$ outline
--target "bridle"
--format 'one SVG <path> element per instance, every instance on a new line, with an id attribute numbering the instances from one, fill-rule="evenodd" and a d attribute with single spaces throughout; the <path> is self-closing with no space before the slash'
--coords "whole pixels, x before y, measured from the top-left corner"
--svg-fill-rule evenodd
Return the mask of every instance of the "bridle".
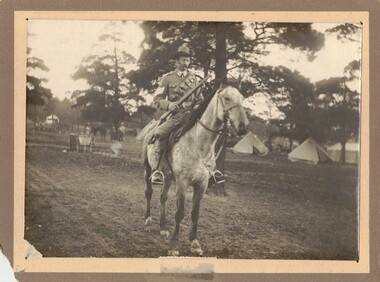
<path id="1" fill-rule="evenodd" d="M 223 124 L 221 128 L 215 130 L 208 127 L 202 122 L 201 122 L 199 118 L 197 121 L 202 127 L 211 132 L 216 133 L 220 135 L 226 135 L 230 126 L 230 119 L 229 114 L 230 110 L 231 110 L 236 107 L 242 107 L 242 105 L 240 104 L 234 104 L 226 108 L 224 103 L 220 96 L 221 91 L 222 91 L 228 86 L 225 86 L 218 89 L 215 95 L 218 95 L 217 100 L 217 111 L 218 113 L 219 103 L 222 104 L 223 110 Z"/>
<path id="2" fill-rule="evenodd" d="M 217 100 L 217 112 L 218 112 L 219 105 L 219 101 L 222 105 L 223 109 L 223 124 L 221 128 L 215 130 L 208 127 L 202 122 L 198 118 L 197 122 L 204 128 L 208 131 L 218 134 L 218 140 L 223 140 L 221 143 L 223 144 L 227 136 L 228 130 L 231 124 L 230 125 L 230 120 L 229 113 L 233 108 L 238 107 L 242 107 L 242 105 L 240 104 L 234 104 L 226 108 L 224 103 L 220 96 L 221 91 L 225 89 L 228 86 L 225 86 L 218 89 L 215 95 L 218 95 Z M 218 152 L 214 155 L 217 160 L 223 149 L 223 145 L 222 144 L 219 148 Z M 207 165 L 206 163 L 201 156 L 200 157 L 206 165 L 207 168 Z M 215 172 L 210 171 L 210 172 L 213 176 Z M 220 171 L 219 170 L 215 171 L 220 173 Z"/>

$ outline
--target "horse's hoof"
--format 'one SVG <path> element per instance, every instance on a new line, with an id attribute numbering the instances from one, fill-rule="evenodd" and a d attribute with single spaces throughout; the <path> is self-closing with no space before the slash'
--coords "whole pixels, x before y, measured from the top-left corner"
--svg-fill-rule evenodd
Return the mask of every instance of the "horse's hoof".
<path id="1" fill-rule="evenodd" d="M 179 256 L 179 251 L 177 250 L 168 250 L 168 256 Z"/>
<path id="2" fill-rule="evenodd" d="M 144 231 L 148 232 L 152 232 L 154 230 L 152 226 L 145 226 L 144 229 Z"/>
<path id="3" fill-rule="evenodd" d="M 152 222 L 152 218 L 150 217 L 149 217 L 145 219 L 144 228 L 145 231 L 150 232 L 153 230 L 152 225 L 151 227 Z"/>
<path id="4" fill-rule="evenodd" d="M 191 246 L 190 250 L 192 254 L 195 254 L 201 256 L 203 255 L 203 250 L 202 250 L 200 245 L 198 241 L 196 239 L 191 242 Z"/>
<path id="5" fill-rule="evenodd" d="M 170 233 L 169 231 L 165 230 L 161 230 L 160 233 L 162 236 L 169 237 Z"/>

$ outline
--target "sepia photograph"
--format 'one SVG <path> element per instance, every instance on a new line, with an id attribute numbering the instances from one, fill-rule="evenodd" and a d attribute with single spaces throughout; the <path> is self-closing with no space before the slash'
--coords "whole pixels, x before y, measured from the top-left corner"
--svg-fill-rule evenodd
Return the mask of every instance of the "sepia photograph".
<path id="1" fill-rule="evenodd" d="M 362 188 L 360 180 L 362 133 L 363 63 L 363 23 L 359 21 L 346 22 L 316 21 L 309 22 L 291 21 L 205 20 L 41 19 L 30 17 L 26 22 L 24 126 L 25 168 L 22 216 L 25 259 L 58 258 L 140 258 L 150 259 L 193 258 L 232 261 L 263 260 L 360 262 L 360 215 Z"/>

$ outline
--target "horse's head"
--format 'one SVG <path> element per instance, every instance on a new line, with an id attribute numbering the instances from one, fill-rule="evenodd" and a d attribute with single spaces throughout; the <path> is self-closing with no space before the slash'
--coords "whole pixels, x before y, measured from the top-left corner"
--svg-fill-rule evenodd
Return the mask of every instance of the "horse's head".
<path id="1" fill-rule="evenodd" d="M 231 126 L 232 124 L 236 130 L 238 135 L 242 135 L 246 134 L 249 122 L 245 111 L 242 105 L 243 100 L 243 96 L 238 90 L 238 89 L 232 86 L 227 85 L 220 88 L 217 93 L 218 105 L 218 117 L 221 121 L 226 122 L 230 122 Z"/>

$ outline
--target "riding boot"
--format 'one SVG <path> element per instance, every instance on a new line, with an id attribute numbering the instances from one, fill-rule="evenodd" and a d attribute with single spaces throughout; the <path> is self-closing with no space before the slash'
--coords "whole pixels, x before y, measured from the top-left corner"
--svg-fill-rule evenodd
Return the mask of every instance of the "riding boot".
<path id="1" fill-rule="evenodd" d="M 153 169 L 152 171 L 151 178 L 151 182 L 152 184 L 163 185 L 164 181 L 164 176 L 163 172 L 159 170 L 159 167 L 163 153 L 165 145 L 165 143 L 157 138 L 153 144 L 150 145 L 153 146 L 152 154 L 150 160 L 150 164 Z"/>

